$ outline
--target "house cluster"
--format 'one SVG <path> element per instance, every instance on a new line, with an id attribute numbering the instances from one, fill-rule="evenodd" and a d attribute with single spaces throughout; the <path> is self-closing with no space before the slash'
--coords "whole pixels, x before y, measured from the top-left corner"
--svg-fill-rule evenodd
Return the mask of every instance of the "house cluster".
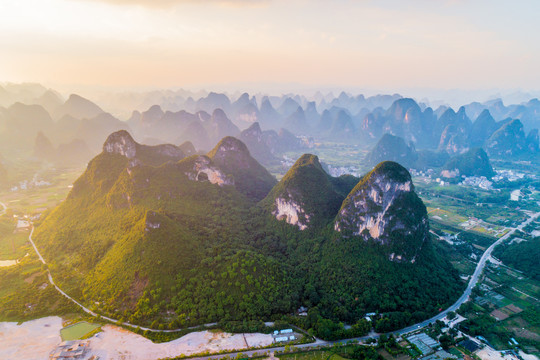
<path id="1" fill-rule="evenodd" d="M 418 170 L 411 168 L 409 171 L 412 177 L 416 177 L 415 181 L 422 181 L 427 184 L 429 184 L 435 180 L 431 177 L 435 174 L 435 171 L 431 168 L 424 171 L 425 170 Z"/>
<path id="2" fill-rule="evenodd" d="M 407 338 L 408 341 L 416 346 L 417 348 L 423 355 L 422 360 L 437 360 L 454 359 L 458 357 L 441 349 L 439 342 L 431 337 L 424 333 L 420 333 L 411 336 Z"/>
<path id="3" fill-rule="evenodd" d="M 535 178 L 531 175 L 527 175 L 523 173 L 519 173 L 513 170 L 494 170 L 497 174 L 491 179 L 495 182 L 497 182 L 503 180 L 514 181 L 525 178 L 526 176 L 531 178 Z"/>
<path id="4" fill-rule="evenodd" d="M 281 163 L 282 167 L 288 169 L 294 165 L 295 162 L 296 161 L 286 155 L 283 155 L 283 160 L 282 158 Z"/>
<path id="5" fill-rule="evenodd" d="M 274 342 L 286 342 L 296 340 L 296 336 L 294 334 L 292 329 L 284 329 L 279 331 L 277 330 L 274 331 L 273 336 Z"/>
<path id="6" fill-rule="evenodd" d="M 27 190 L 33 188 L 46 186 L 50 186 L 51 184 L 50 182 L 42 180 L 40 180 L 35 177 L 30 181 L 26 180 L 22 181 L 17 185 L 12 187 L 10 191 L 15 192 L 19 190 Z"/>
<path id="7" fill-rule="evenodd" d="M 436 178 L 435 181 L 438 185 L 442 187 L 447 186 L 451 185 L 450 184 L 448 181 L 444 181 L 444 180 L 440 178 Z"/>
<path id="8" fill-rule="evenodd" d="M 18 219 L 17 222 L 16 228 L 16 232 L 20 232 L 28 230 L 31 228 L 31 224 L 28 220 L 24 219 Z"/>
<path id="9" fill-rule="evenodd" d="M 488 180 L 486 177 L 482 176 L 478 177 L 477 176 L 473 176 L 471 177 L 464 177 L 463 179 L 458 185 L 462 186 L 466 186 L 477 187 L 486 190 L 493 190 L 493 185 L 492 187 L 493 182 Z"/>
<path id="10" fill-rule="evenodd" d="M 366 313 L 364 317 L 364 319 L 370 322 L 371 322 L 373 317 L 377 315 L 375 312 L 370 312 L 372 313 Z"/>
<path id="11" fill-rule="evenodd" d="M 434 170 L 430 168 L 426 170 L 419 170 L 411 168 L 409 171 L 412 176 L 425 177 L 431 179 L 432 175 L 436 172 Z"/>
<path id="12" fill-rule="evenodd" d="M 361 176 L 360 171 L 359 169 L 353 166 L 346 166 L 336 167 L 329 165 L 328 166 L 328 172 L 331 176 L 336 177 L 338 177 L 344 175 L 351 175 L 356 177 L 360 177 Z"/>

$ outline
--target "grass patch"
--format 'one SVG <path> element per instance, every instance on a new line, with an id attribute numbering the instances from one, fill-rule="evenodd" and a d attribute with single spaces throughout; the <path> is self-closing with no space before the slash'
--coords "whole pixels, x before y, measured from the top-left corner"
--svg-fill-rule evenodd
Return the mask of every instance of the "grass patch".
<path id="1" fill-rule="evenodd" d="M 61 329 L 60 333 L 63 341 L 75 340 L 84 338 L 91 333 L 94 333 L 102 326 L 98 324 L 92 324 L 84 321 L 74 324 L 70 325 L 62 329 Z"/>
<path id="2" fill-rule="evenodd" d="M 329 360 L 332 356 L 332 360 L 336 360 L 343 359 L 342 357 L 338 355 L 328 351 L 321 350 L 319 351 L 305 352 L 301 353 L 289 354 L 280 355 L 278 359 L 287 360 Z M 339 356 L 339 359 L 333 357 L 335 356 Z"/>
<path id="3" fill-rule="evenodd" d="M 461 261 L 451 261 L 451 264 L 458 270 L 460 274 L 468 275 L 472 275 L 473 274 L 476 267 L 476 265 L 470 261 L 466 259 L 465 259 Z"/>
<path id="4" fill-rule="evenodd" d="M 12 233 L 5 236 L 0 237 L 0 260 L 16 260 L 24 256 L 29 250 L 30 245 L 28 242 L 28 231 L 18 233 Z"/>
<path id="5" fill-rule="evenodd" d="M 0 321 L 26 321 L 46 316 L 57 315 L 59 316 L 70 313 L 78 313 L 80 310 L 72 303 L 56 291 L 48 282 L 47 276 L 35 254 L 30 254 L 29 256 L 23 257 L 20 263 L 11 267 L 0 268 Z"/>
<path id="6" fill-rule="evenodd" d="M 461 353 L 456 347 L 452 347 L 447 350 L 449 353 L 454 355 L 458 357 L 459 358 L 463 358 L 463 353 Z"/>

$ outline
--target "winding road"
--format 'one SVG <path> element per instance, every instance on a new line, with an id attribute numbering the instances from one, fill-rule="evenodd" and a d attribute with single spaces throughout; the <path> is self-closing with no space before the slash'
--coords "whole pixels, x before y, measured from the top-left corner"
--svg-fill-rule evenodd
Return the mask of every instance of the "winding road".
<path id="1" fill-rule="evenodd" d="M 54 286 L 57 291 L 75 304 L 79 307 L 85 312 L 93 316 L 100 317 L 106 320 L 114 323 L 118 323 L 118 320 L 102 315 L 100 315 L 89 309 L 67 294 L 56 285 L 52 277 L 50 270 L 47 267 L 47 274 L 49 282 Z M 121 325 L 133 328 L 138 328 L 142 330 L 147 330 L 153 332 L 161 332 L 165 333 L 172 332 L 176 332 L 181 330 L 185 330 L 186 328 L 169 330 L 161 330 L 148 328 L 131 324 L 126 322 L 122 322 Z M 47 265 L 47 264 L 37 248 L 32 238 L 34 228 L 33 226 L 29 236 L 29 240 L 33 247 L 39 259 L 43 264 Z M 211 323 L 207 324 L 202 325 L 206 327 L 215 325 L 218 323 Z M 187 329 L 195 329 L 201 326 L 196 326 L 194 327 L 188 327 Z"/>
<path id="2" fill-rule="evenodd" d="M 479 261 L 466 289 L 459 299 L 450 307 L 431 318 L 422 322 L 393 332 L 395 334 L 401 335 L 419 329 L 444 318 L 449 311 L 455 311 L 464 303 L 468 300 L 473 289 L 476 285 L 489 258 L 494 248 L 509 238 L 514 232 L 522 229 L 540 216 L 540 211 L 533 214 L 525 221 L 515 228 L 511 228 L 509 232 L 503 236 L 486 249 Z M 50 283 L 54 286 L 57 291 L 81 308 L 85 312 L 93 316 L 99 316 L 104 319 L 117 324 L 118 320 L 108 317 L 100 315 L 87 308 L 68 295 L 55 284 L 49 269 L 47 269 L 48 278 Z M 337 341 L 327 341 L 316 339 L 315 343 L 295 345 L 296 348 L 307 348 L 325 345 L 329 345 L 340 342 L 365 340 L 370 337 L 376 338 L 380 335 L 372 332 L 370 335 L 362 337 Z M 252 355 L 257 352 L 266 351 L 279 351 L 284 349 L 284 346 L 280 346 L 272 348 L 253 350 L 217 355 L 213 355 L 197 358 L 198 359 L 219 359 L 226 356 L 233 357 L 241 353 L 245 355 Z M 167 333 L 175 332 L 186 329 L 161 330 L 142 327 L 125 322 L 122 325 L 133 328 L 138 328 L 149 331 Z M 33 226 L 29 236 L 29 240 L 33 247 L 40 261 L 44 264 L 47 264 L 37 248 L 32 238 L 34 230 Z M 214 323 L 203 325 L 206 326 L 212 326 L 216 324 Z M 191 327 L 187 329 L 198 328 L 196 327 Z"/>
<path id="3" fill-rule="evenodd" d="M 540 216 L 540 212 L 539 212 L 532 215 L 525 221 L 515 228 L 511 228 L 509 232 L 500 238 L 489 247 L 485 251 L 479 261 L 467 287 L 461 297 L 450 307 L 433 317 L 418 324 L 413 325 L 395 332 L 395 333 L 402 334 L 409 332 L 428 325 L 429 324 L 442 319 L 451 311 L 455 311 L 464 303 L 468 300 L 473 288 L 475 287 L 488 259 L 489 259 L 494 248 L 509 238 L 516 231 L 522 229 Z"/>

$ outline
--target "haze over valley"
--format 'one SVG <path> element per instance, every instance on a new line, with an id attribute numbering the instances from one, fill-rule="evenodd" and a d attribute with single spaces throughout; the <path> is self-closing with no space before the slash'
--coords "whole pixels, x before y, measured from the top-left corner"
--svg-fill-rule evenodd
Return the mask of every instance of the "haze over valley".
<path id="1" fill-rule="evenodd" d="M 232 1 L 54 0 L 47 2 L 24 1 L 0 5 L 3 55 L 0 64 L 0 359 L 145 359 L 418 360 L 534 360 L 540 355 L 540 93 L 538 89 L 537 4 L 526 1 L 518 3 L 444 1 L 437 5 L 418 0 L 406 6 L 394 0 L 375 2 Z"/>

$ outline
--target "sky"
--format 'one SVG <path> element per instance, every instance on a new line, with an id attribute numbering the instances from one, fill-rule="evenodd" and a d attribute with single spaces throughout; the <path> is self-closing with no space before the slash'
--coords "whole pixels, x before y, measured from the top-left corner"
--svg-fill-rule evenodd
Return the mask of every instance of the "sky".
<path id="1" fill-rule="evenodd" d="M 195 90 L 206 88 L 307 88 L 379 89 L 390 92 L 406 89 L 457 89 L 466 90 L 495 89 L 533 91 L 540 90 L 540 40 L 540 2 L 536 0 L 327 0 L 82 0 L 0 0 L 0 82 L 39 82 L 53 87 L 158 88 L 182 88 Z"/>

